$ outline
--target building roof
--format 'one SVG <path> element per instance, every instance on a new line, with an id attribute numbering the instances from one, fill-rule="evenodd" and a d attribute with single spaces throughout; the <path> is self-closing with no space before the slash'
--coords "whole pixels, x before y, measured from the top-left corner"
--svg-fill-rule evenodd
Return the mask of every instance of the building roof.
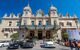
<path id="1" fill-rule="evenodd" d="M 25 8 L 24 6 L 24 10 L 30 10 L 31 12 L 31 9 L 29 5 L 29 3 Z"/>

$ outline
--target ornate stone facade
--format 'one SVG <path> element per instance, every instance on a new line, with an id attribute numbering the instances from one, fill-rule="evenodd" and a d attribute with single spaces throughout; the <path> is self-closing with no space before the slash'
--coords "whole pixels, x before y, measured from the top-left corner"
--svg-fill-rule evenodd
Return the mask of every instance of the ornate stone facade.
<path id="1" fill-rule="evenodd" d="M 18 31 L 19 35 L 19 39 L 23 39 L 27 37 L 34 37 L 34 36 L 38 38 L 39 39 L 43 39 L 44 37 L 47 38 L 52 38 L 54 36 L 57 38 L 55 39 L 60 39 L 61 41 L 62 37 L 62 30 L 71 29 L 76 29 L 77 27 L 77 22 L 76 22 L 78 19 L 76 15 L 75 15 L 71 17 L 67 12 L 67 15 L 65 16 L 61 15 L 63 14 L 58 14 L 57 12 L 57 8 L 52 5 L 51 6 L 49 9 L 49 10 L 48 14 L 45 15 L 43 11 L 40 9 L 36 12 L 36 15 L 32 14 L 32 11 L 29 5 L 25 7 L 24 6 L 23 13 L 22 15 L 18 14 L 16 17 L 12 12 L 8 18 L 7 14 L 4 15 L 2 21 L 0 25 L 0 39 L 10 39 L 10 35 L 14 33 L 17 33 Z"/>

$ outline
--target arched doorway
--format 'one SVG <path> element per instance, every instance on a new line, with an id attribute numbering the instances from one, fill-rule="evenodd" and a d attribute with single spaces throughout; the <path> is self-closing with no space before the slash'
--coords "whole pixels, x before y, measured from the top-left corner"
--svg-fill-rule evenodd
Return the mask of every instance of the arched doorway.
<path id="1" fill-rule="evenodd" d="M 34 31 L 30 31 L 30 36 L 29 34 L 30 38 L 33 38 L 34 36 L 35 31 L 34 33 Z"/>
<path id="2" fill-rule="evenodd" d="M 38 39 L 42 39 L 42 31 L 38 31 Z"/>
<path id="3" fill-rule="evenodd" d="M 51 35 L 50 31 L 46 31 L 46 38 L 49 39 L 50 39 Z"/>

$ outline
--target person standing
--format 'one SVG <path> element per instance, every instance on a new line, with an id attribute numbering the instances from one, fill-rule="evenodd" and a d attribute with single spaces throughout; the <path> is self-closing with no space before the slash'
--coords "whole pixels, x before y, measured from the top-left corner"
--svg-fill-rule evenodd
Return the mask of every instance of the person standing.
<path id="1" fill-rule="evenodd" d="M 71 50 L 73 50 L 74 46 L 73 45 L 73 41 L 69 40 Z"/>
<path id="2" fill-rule="evenodd" d="M 78 41 L 77 46 L 78 50 L 80 50 L 80 41 Z"/>
<path id="3" fill-rule="evenodd" d="M 78 50 L 78 43 L 74 38 L 73 44 L 74 42 L 75 48 L 75 50 Z"/>
<path id="4" fill-rule="evenodd" d="M 74 43 L 75 50 L 79 49 L 78 48 L 77 45 L 77 41 L 74 39 L 73 43 Z"/>

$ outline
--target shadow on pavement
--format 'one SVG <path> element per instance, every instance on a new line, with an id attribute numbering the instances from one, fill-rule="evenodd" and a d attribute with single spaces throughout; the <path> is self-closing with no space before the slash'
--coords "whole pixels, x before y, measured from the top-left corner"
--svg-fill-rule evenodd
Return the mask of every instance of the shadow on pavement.
<path id="1" fill-rule="evenodd" d="M 44 47 L 44 45 L 40 45 L 41 48 L 47 48 L 52 49 L 56 47 Z"/>
<path id="2" fill-rule="evenodd" d="M 16 49 L 10 49 L 6 48 L 6 50 L 18 50 Z"/>
<path id="3" fill-rule="evenodd" d="M 61 50 L 68 50 L 70 49 L 65 49 L 61 48 Z"/>

